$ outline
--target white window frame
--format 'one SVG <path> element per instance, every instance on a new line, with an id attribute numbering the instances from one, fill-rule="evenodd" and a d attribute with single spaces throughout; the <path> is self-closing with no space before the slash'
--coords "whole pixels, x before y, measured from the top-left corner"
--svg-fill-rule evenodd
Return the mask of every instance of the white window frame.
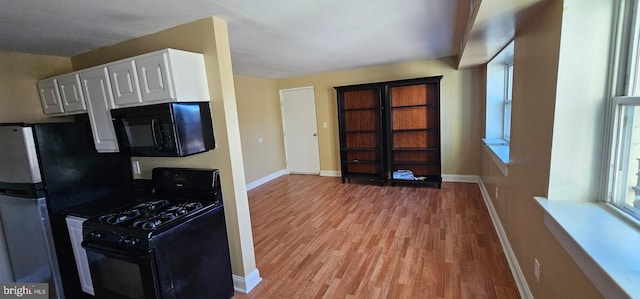
<path id="1" fill-rule="evenodd" d="M 513 88 L 513 60 L 505 64 L 505 81 L 503 111 L 503 139 L 509 143 L 510 143 L 511 127 L 511 112 L 512 108 Z"/>
<path id="2" fill-rule="evenodd" d="M 514 41 L 510 41 L 487 65 L 487 80 L 485 137 L 483 140 L 486 150 L 496 165 L 506 177 L 508 174 L 508 166 L 510 162 L 511 119 L 511 113 L 513 94 L 513 63 Z"/>
<path id="3" fill-rule="evenodd" d="M 610 78 L 609 86 L 612 95 L 608 110 L 607 116 L 610 120 L 608 145 L 609 152 L 604 154 L 610 158 L 604 160 L 609 164 L 605 168 L 605 187 L 603 201 L 615 207 L 626 214 L 640 219 L 640 210 L 626 203 L 624 193 L 633 186 L 628 186 L 630 164 L 639 162 L 632 161 L 627 149 L 631 140 L 633 117 L 639 117 L 624 108 L 640 107 L 640 50 L 640 6 L 637 0 L 620 1 L 619 20 L 617 24 L 616 42 L 613 49 L 614 56 L 611 60 L 613 67 Z"/>
<path id="4" fill-rule="evenodd" d="M 632 161 L 626 148 L 630 146 L 633 118 L 640 117 L 640 115 L 635 115 L 624 108 L 640 107 L 640 97 L 636 96 L 621 96 L 619 97 L 614 97 L 615 113 L 614 117 L 615 121 L 614 150 L 612 154 L 614 163 L 614 169 L 611 174 L 612 186 L 608 198 L 609 203 L 623 211 L 637 218 L 640 218 L 640 210 L 626 203 L 625 198 L 625 191 L 631 191 L 627 188 L 637 189 L 640 190 L 640 186 L 628 186 L 629 171 L 629 164 L 638 163 L 637 161 Z"/>

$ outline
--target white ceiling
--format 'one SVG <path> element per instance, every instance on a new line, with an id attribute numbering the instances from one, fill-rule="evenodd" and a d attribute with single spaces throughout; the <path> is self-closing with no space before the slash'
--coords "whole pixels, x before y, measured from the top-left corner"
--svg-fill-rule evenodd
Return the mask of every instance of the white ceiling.
<path id="1" fill-rule="evenodd" d="M 457 55 L 469 9 L 469 0 L 222 0 L 125 0 L 0 0 L 0 51 L 22 52 L 63 56 L 75 55 L 213 15 L 226 19 L 228 23 L 234 73 L 239 75 L 280 78 L 344 69 L 420 59 L 430 59 Z"/>

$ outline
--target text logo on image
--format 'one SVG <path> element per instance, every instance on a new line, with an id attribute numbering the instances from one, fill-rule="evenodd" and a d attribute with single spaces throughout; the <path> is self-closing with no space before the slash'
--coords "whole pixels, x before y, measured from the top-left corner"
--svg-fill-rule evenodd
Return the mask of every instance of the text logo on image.
<path id="1" fill-rule="evenodd" d="M 0 283 L 0 299 L 14 298 L 29 299 L 39 299 L 48 298 L 48 293 L 49 288 L 48 283 Z"/>

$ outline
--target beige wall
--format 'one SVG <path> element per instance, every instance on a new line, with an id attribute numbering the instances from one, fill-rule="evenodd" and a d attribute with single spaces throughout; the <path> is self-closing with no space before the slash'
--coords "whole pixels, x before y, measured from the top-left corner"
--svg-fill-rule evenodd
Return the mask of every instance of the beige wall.
<path id="1" fill-rule="evenodd" d="M 278 91 L 275 80 L 241 76 L 234 77 L 238 109 L 238 113 L 246 180 L 249 183 L 286 168 L 284 153 L 283 133 Z M 263 143 L 258 142 L 260 137 Z"/>
<path id="2" fill-rule="evenodd" d="M 559 85 L 558 71 L 560 63 L 561 26 L 563 21 L 563 1 L 554 0 L 540 6 L 528 20 L 519 26 L 515 40 L 513 101 L 512 108 L 511 161 L 508 178 L 502 174 L 484 150 L 482 156 L 482 169 L 481 176 L 498 214 L 523 273 L 535 298 L 601 298 L 601 295 L 549 231 L 543 221 L 543 212 L 537 203 L 533 200 L 533 196 L 546 196 L 549 190 L 552 146 L 556 146 L 552 136 L 555 127 L 557 90 Z M 535 281 L 533 265 L 536 257 L 541 263 L 540 281 Z"/>
<path id="3" fill-rule="evenodd" d="M 310 86 L 315 86 L 317 118 L 318 123 L 321 171 L 340 171 L 336 92 L 333 87 L 338 86 L 431 76 L 444 75 L 441 82 L 442 170 L 443 174 L 476 175 L 480 172 L 480 153 L 478 149 L 481 145 L 482 129 L 480 125 L 482 116 L 483 86 L 482 74 L 481 69 L 457 70 L 452 67 L 455 63 L 455 59 L 451 58 L 437 60 L 425 60 L 332 72 L 300 77 L 281 79 L 277 79 L 277 89 L 283 89 Z M 328 128 L 321 127 L 323 122 L 328 122 Z"/>
<path id="4" fill-rule="evenodd" d="M 72 70 L 70 59 L 65 57 L 38 55 L 21 53 L 5 52 L 0 52 L 0 122 L 26 122 L 59 121 L 66 118 L 47 118 L 43 113 L 41 104 L 36 85 L 38 80 L 53 76 L 59 74 L 69 72 Z"/>
<path id="5" fill-rule="evenodd" d="M 213 151 L 182 158 L 133 158 L 140 161 L 142 173 L 141 177 L 149 178 L 153 167 L 161 166 L 178 167 L 214 168 L 220 169 L 232 263 L 233 273 L 240 276 L 246 276 L 256 269 L 245 179 L 240 138 L 235 94 L 226 22 L 217 18 L 207 18 L 146 36 L 72 57 L 73 68 L 77 70 L 169 47 L 204 54 L 210 94 L 214 132 L 216 140 L 216 147 Z"/>
<path id="6" fill-rule="evenodd" d="M 613 7 L 616 1 L 591 0 L 563 0 L 562 32 L 560 43 L 560 52 L 553 133 L 553 141 L 548 198 L 552 200 L 569 200 L 594 201 L 604 197 L 599 193 L 602 188 L 601 174 L 603 155 L 603 136 L 605 103 L 604 98 L 608 98 L 606 89 L 609 72 L 609 57 L 613 18 Z M 575 132 L 578 127 L 580 133 Z"/>

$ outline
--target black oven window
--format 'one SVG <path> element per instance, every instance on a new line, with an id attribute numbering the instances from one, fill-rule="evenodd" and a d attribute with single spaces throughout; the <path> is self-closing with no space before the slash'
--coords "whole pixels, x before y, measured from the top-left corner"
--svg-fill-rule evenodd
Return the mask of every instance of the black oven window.
<path id="1" fill-rule="evenodd" d="M 97 268 L 100 278 L 99 283 L 103 289 L 122 295 L 127 298 L 136 298 L 145 299 L 144 291 L 140 267 L 138 264 L 123 261 L 113 258 L 105 257 L 101 262 L 97 263 Z"/>

